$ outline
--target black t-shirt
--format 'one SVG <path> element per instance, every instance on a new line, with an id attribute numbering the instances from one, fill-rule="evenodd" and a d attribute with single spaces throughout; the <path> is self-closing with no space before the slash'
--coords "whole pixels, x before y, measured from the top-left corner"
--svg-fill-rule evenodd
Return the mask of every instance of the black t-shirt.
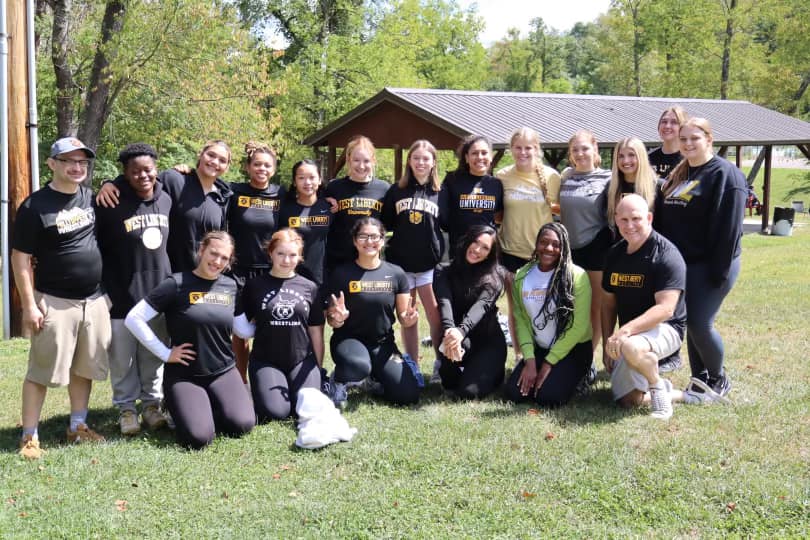
<path id="1" fill-rule="evenodd" d="M 631 254 L 627 254 L 627 242 L 622 240 L 613 246 L 607 254 L 602 281 L 602 286 L 604 290 L 615 295 L 619 324 L 623 325 L 642 314 L 655 304 L 655 292 L 667 290 L 677 290 L 681 291 L 673 316 L 667 322 L 683 337 L 685 328 L 686 314 L 684 295 L 686 280 L 686 269 L 685 262 L 675 246 L 665 238 L 653 230 L 651 235 L 639 249 Z"/>
<path id="2" fill-rule="evenodd" d="M 683 158 L 680 152 L 675 152 L 670 154 L 664 153 L 662 147 L 659 147 L 652 150 L 648 153 L 648 157 L 650 164 L 655 172 L 656 176 L 660 178 L 665 179 L 675 167 Z"/>
<path id="3" fill-rule="evenodd" d="M 175 273 L 167 278 L 146 296 L 145 301 L 154 309 L 165 314 L 171 347 L 191 342 L 197 358 L 190 362 L 188 367 L 178 364 L 167 364 L 165 370 L 175 376 L 203 376 L 220 374 L 235 366 L 231 343 L 231 334 L 233 323 L 236 292 L 236 282 L 231 278 L 223 275 L 214 280 L 203 279 L 192 272 Z"/>
<path id="4" fill-rule="evenodd" d="M 285 371 L 290 370 L 309 356 L 314 354 L 308 330 L 308 326 L 320 326 L 324 324 L 323 308 L 318 302 L 318 288 L 315 283 L 299 275 L 284 279 L 267 274 L 248 281 L 243 290 L 236 310 L 237 314 L 244 313 L 249 321 L 254 321 L 256 328 L 250 360 L 255 362 L 274 365 Z"/>
<path id="5" fill-rule="evenodd" d="M 234 237 L 236 265 L 247 268 L 266 268 L 270 266 L 270 262 L 263 247 L 279 226 L 279 213 L 281 205 L 281 200 L 285 192 L 284 188 L 276 184 L 270 184 L 264 189 L 256 189 L 248 183 L 231 183 L 230 187 L 234 194 L 230 197 L 227 219 L 229 232 Z"/>
<path id="6" fill-rule="evenodd" d="M 114 208 L 96 207 L 98 244 L 103 257 L 103 280 L 106 291 L 112 301 L 111 318 L 123 319 L 131 308 L 170 274 L 171 269 L 167 252 L 167 244 L 169 229 L 169 217 L 172 205 L 170 197 L 158 182 L 155 186 L 153 198 L 147 200 L 141 199 L 123 177 L 118 177 L 113 182 L 120 192 L 118 205 Z"/>
<path id="7" fill-rule="evenodd" d="M 13 249 L 34 256 L 37 261 L 34 270 L 34 288 L 40 292 L 63 298 L 77 299 L 86 298 L 99 291 L 102 277 L 102 260 L 95 235 L 95 216 L 92 190 L 80 185 L 75 194 L 65 194 L 52 189 L 49 184 L 32 194 L 18 207 L 14 230 Z"/>
<path id="8" fill-rule="evenodd" d="M 282 205 L 279 218 L 279 228 L 289 227 L 299 233 L 304 240 L 303 265 L 316 283 L 320 285 L 324 282 L 325 253 L 330 224 L 332 220 L 329 203 L 323 199 L 317 199 L 315 203 L 311 206 L 302 205 L 295 201 L 285 200 Z"/>
<path id="9" fill-rule="evenodd" d="M 404 271 L 396 265 L 383 261 L 377 269 L 371 270 L 363 269 L 354 262 L 346 263 L 340 266 L 329 275 L 329 284 L 326 299 L 327 303 L 333 293 L 337 298 L 342 290 L 346 306 L 350 313 L 343 326 L 335 329 L 333 333 L 334 339 L 355 338 L 370 345 L 394 338 L 392 328 L 395 321 L 395 295 L 409 293 L 409 285 Z"/>
<path id="10" fill-rule="evenodd" d="M 453 171 L 446 176 L 442 185 L 439 197 L 439 214 L 442 226 L 449 234 L 450 250 L 450 256 L 454 257 L 458 242 L 472 225 L 484 225 L 495 226 L 495 215 L 503 211 L 503 184 L 496 178 L 490 175 L 476 176 L 460 171 Z"/>
<path id="11" fill-rule="evenodd" d="M 226 212 L 231 192 L 230 188 L 224 181 L 217 179 L 215 183 L 215 190 L 205 194 L 195 171 L 185 175 L 171 169 L 161 172 L 159 178 L 163 184 L 163 189 L 170 195 L 172 202 L 172 209 L 170 217 L 170 233 L 168 243 L 169 258 L 174 272 L 192 271 L 196 266 L 195 261 L 199 243 L 206 232 L 226 229 Z"/>
<path id="12" fill-rule="evenodd" d="M 337 213 L 333 214 L 333 218 L 329 231 L 327 243 L 327 267 L 331 269 L 342 263 L 352 261 L 357 255 L 352 242 L 351 229 L 355 222 L 362 218 L 369 217 L 381 219 L 384 198 L 391 185 L 386 182 L 376 179 L 363 183 L 353 181 L 348 176 L 330 181 L 325 190 L 325 197 L 335 198 L 339 207 Z"/>

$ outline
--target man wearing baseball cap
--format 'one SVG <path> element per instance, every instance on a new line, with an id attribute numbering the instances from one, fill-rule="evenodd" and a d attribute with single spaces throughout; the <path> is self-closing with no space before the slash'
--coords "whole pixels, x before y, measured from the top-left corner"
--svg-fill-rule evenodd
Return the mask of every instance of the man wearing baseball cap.
<path id="1" fill-rule="evenodd" d="M 37 427 L 48 387 L 67 386 L 70 400 L 70 424 L 67 430 L 68 442 L 100 441 L 104 438 L 88 427 L 86 421 L 92 380 L 106 380 L 108 369 L 107 351 L 111 337 L 108 299 L 101 289 L 102 261 L 96 240 L 92 190 L 82 185 L 87 176 L 89 164 L 96 154 L 75 137 L 64 137 L 53 143 L 47 163 L 53 174 L 52 180 L 28 197 L 17 210 L 11 258 L 16 286 L 22 301 L 22 323 L 31 340 L 27 373 L 23 384 L 22 401 L 22 436 L 19 453 L 30 460 L 41 457 Z"/>

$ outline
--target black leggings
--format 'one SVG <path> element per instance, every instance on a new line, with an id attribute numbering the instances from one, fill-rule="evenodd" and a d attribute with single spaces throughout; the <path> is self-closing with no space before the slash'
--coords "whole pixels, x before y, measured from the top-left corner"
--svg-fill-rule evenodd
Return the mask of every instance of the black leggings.
<path id="1" fill-rule="evenodd" d="M 236 369 L 231 369 L 226 372 L 213 376 L 186 378 L 164 378 L 163 388 L 167 407 L 176 425 L 176 436 L 179 444 L 195 449 L 200 449 L 211 443 L 217 433 L 238 437 L 251 431 L 255 424 L 255 415 L 240 375 Z"/>
<path id="2" fill-rule="evenodd" d="M 513 371 L 506 385 L 505 394 L 508 399 L 514 402 L 527 402 L 533 400 L 540 405 L 550 407 L 559 406 L 566 403 L 572 398 L 579 383 L 585 377 L 592 362 L 592 355 L 591 340 L 574 345 L 567 355 L 553 366 L 549 374 L 536 396 L 522 396 L 518 384 L 519 379 L 525 363 L 524 361 L 519 362 Z M 535 358 L 539 365 L 539 361 L 546 357 L 548 350 L 534 346 Z"/>
<path id="3" fill-rule="evenodd" d="M 310 356 L 287 371 L 283 370 L 276 366 L 251 360 L 248 366 L 249 377 L 255 412 L 260 422 L 285 419 L 294 411 L 298 393 L 301 388 L 314 388 L 320 390 L 321 386 L 321 372 L 314 357 Z"/>
<path id="4" fill-rule="evenodd" d="M 356 339 L 352 338 L 337 340 L 333 338 L 330 342 L 331 355 L 335 365 L 335 380 L 342 383 L 353 382 L 358 382 L 370 375 L 383 385 L 383 397 L 390 402 L 401 405 L 412 404 L 418 402 L 420 390 L 417 380 L 410 368 L 405 364 L 392 338 L 381 343 L 368 346 Z"/>
<path id="5" fill-rule="evenodd" d="M 442 385 L 445 389 L 452 390 L 459 397 L 463 399 L 480 399 L 495 391 L 502 383 L 505 375 L 506 345 L 503 333 L 498 329 L 496 334 L 473 340 L 465 339 L 462 345 L 466 351 L 461 362 L 453 362 L 443 355 L 439 354 L 441 364 L 439 369 Z"/>

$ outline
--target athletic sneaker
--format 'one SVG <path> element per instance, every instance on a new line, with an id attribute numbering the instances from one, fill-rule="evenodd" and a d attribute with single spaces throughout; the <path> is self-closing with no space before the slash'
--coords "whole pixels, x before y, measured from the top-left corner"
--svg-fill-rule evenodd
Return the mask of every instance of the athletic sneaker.
<path id="1" fill-rule="evenodd" d="M 722 397 L 726 397 L 732 388 L 732 384 L 727 374 L 724 373 L 718 377 L 710 379 L 708 383 L 712 390 Z"/>
<path id="2" fill-rule="evenodd" d="M 433 369 L 432 374 L 430 378 L 430 383 L 437 384 L 441 384 L 440 366 L 441 368 L 441 360 L 436 359 L 433 364 Z"/>
<path id="3" fill-rule="evenodd" d="M 23 436 L 20 442 L 19 455 L 24 458 L 30 460 L 36 460 L 41 458 L 41 456 L 46 452 L 40 447 L 38 437 L 35 435 L 28 434 Z"/>
<path id="4" fill-rule="evenodd" d="M 138 421 L 137 413 L 134 410 L 126 409 L 121 411 L 118 421 L 122 435 L 128 436 L 137 435 L 140 431 L 140 425 Z"/>
<path id="5" fill-rule="evenodd" d="M 661 420 L 667 420 L 673 416 L 673 410 L 671 396 L 667 389 L 666 384 L 664 383 L 659 386 L 650 386 L 650 394 L 652 411 L 651 416 Z"/>
<path id="6" fill-rule="evenodd" d="M 382 396 L 384 393 L 384 388 L 381 382 L 378 381 L 369 375 L 369 376 L 362 380 L 358 386 L 361 390 L 367 393 L 378 396 Z"/>
<path id="7" fill-rule="evenodd" d="M 348 395 L 346 384 L 335 381 L 333 375 L 329 381 L 329 397 L 337 408 L 342 410 L 346 408 L 347 405 Z"/>
<path id="8" fill-rule="evenodd" d="M 431 347 L 432 345 L 432 338 L 429 336 L 425 337 L 421 340 L 421 346 L 424 347 Z"/>
<path id="9" fill-rule="evenodd" d="M 71 431 L 69 427 L 67 428 L 66 433 L 67 441 L 70 443 L 80 444 L 86 442 L 103 442 L 106 440 L 103 436 L 91 429 L 85 424 L 79 424 L 75 431 Z"/>
<path id="10" fill-rule="evenodd" d="M 684 392 L 684 402 L 688 404 L 710 404 L 718 402 L 725 404 L 730 404 L 730 400 L 714 391 L 701 377 L 692 377 Z"/>
<path id="11" fill-rule="evenodd" d="M 148 429 L 152 430 L 156 430 L 167 426 L 167 419 L 156 404 L 149 404 L 143 410 L 141 416 Z"/>
<path id="12" fill-rule="evenodd" d="M 667 373 L 675 371 L 682 366 L 682 360 L 679 354 L 673 355 L 660 360 L 659 359 L 658 368 L 659 374 Z"/>

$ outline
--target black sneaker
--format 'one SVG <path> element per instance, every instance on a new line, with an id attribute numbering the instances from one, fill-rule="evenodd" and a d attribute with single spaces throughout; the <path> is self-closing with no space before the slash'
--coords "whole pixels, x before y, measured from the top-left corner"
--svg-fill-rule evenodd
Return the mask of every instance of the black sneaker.
<path id="1" fill-rule="evenodd" d="M 659 360 L 658 364 L 658 368 L 659 374 L 668 373 L 675 371 L 682 366 L 682 360 L 679 354 L 676 353 L 668 357 Z"/>
<path id="2" fill-rule="evenodd" d="M 716 378 L 711 378 L 708 383 L 712 390 L 722 397 L 726 397 L 732 388 L 732 384 L 727 374 L 723 373 L 723 374 Z"/>

